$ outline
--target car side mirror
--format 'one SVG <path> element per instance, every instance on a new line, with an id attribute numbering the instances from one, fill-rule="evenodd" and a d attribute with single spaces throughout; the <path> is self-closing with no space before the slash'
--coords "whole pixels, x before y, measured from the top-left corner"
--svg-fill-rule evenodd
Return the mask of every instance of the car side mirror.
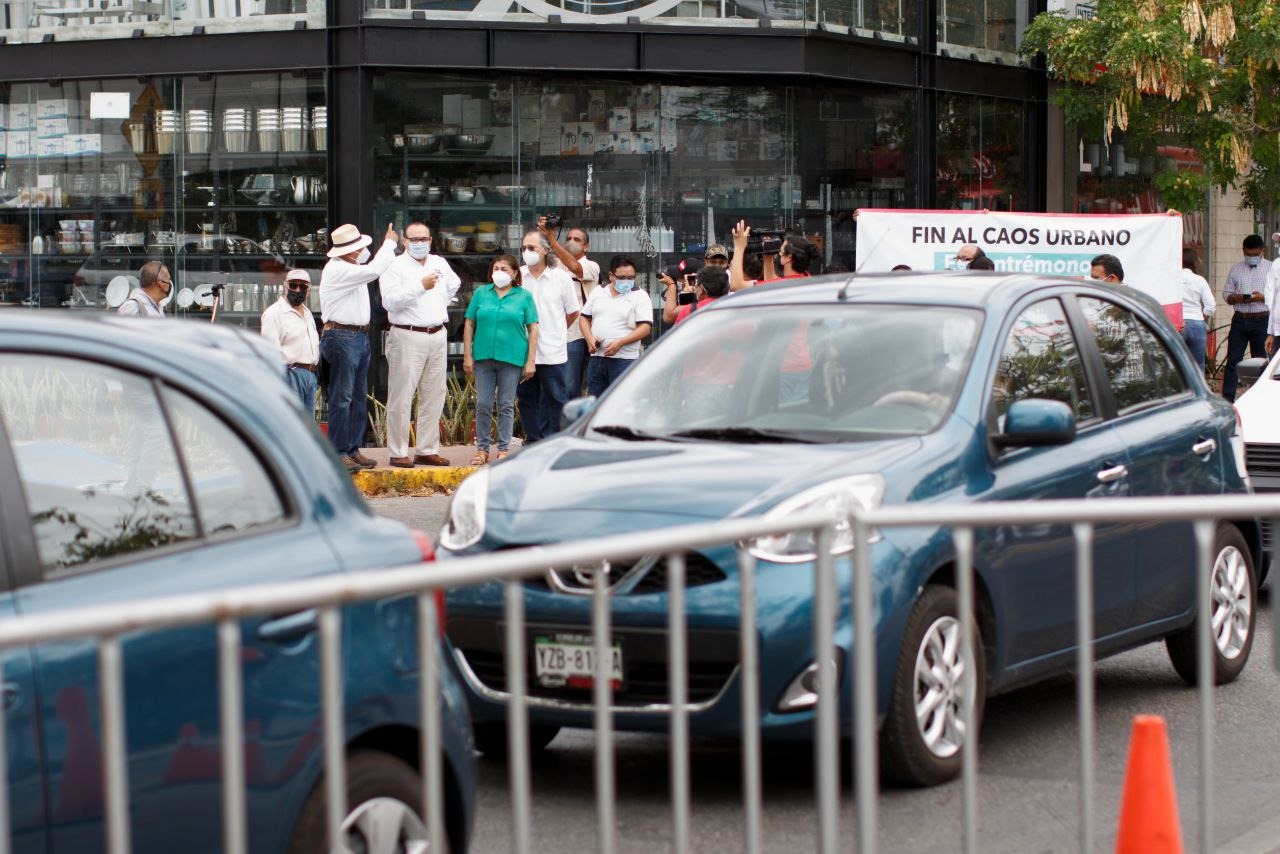
<path id="1" fill-rule="evenodd" d="M 564 429 L 587 415 L 595 408 L 597 401 L 595 396 L 590 395 L 569 400 L 562 409 L 560 427 Z"/>
<path id="2" fill-rule="evenodd" d="M 1067 444 L 1074 439 L 1076 428 L 1075 417 L 1071 408 L 1063 402 L 1043 399 L 1025 399 L 1014 402 L 1006 412 L 1003 431 L 993 437 L 997 447 L 1025 447 Z"/>
<path id="3" fill-rule="evenodd" d="M 1238 388 L 1242 390 L 1256 383 L 1261 376 L 1269 360 L 1262 357 L 1252 357 L 1240 360 L 1235 367 L 1239 383 Z"/>

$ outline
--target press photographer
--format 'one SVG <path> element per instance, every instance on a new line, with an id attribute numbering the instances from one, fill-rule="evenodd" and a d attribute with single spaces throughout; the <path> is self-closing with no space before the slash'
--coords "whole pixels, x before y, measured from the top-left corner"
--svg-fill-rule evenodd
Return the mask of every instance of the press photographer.
<path id="1" fill-rule="evenodd" d="M 674 265 L 669 266 L 660 274 L 659 279 L 665 289 L 663 315 L 663 322 L 668 325 L 674 323 L 681 307 L 695 302 L 698 273 L 702 268 L 702 261 L 691 256 Z"/>
<path id="2" fill-rule="evenodd" d="M 735 291 L 750 287 L 754 284 L 767 284 L 779 280 L 808 277 L 811 264 L 818 254 L 816 248 L 807 239 L 798 235 L 784 236 L 784 232 L 773 230 L 755 232 L 764 262 L 761 278 L 752 284 L 744 275 L 744 261 L 750 250 L 752 229 L 740 220 L 733 230 L 735 250 L 730 266 L 730 289 Z"/>

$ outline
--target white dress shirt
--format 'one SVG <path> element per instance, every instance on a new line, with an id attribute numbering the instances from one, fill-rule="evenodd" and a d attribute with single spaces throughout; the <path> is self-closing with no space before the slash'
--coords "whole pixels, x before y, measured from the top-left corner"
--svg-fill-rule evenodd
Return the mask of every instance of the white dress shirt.
<path id="1" fill-rule="evenodd" d="M 421 263 L 405 252 L 396 258 L 381 278 L 380 289 L 382 304 L 388 313 L 389 323 L 421 327 L 444 326 L 448 321 L 448 304 L 456 295 L 461 285 L 460 279 L 443 257 L 434 254 L 428 255 Z M 423 289 L 422 278 L 431 271 L 438 275 L 435 286 L 429 290 Z"/>
<path id="2" fill-rule="evenodd" d="M 1203 321 L 1206 316 L 1212 316 L 1216 310 L 1216 302 L 1206 280 L 1202 277 L 1188 269 L 1184 268 L 1181 271 L 1183 319 Z"/>
<path id="3" fill-rule="evenodd" d="M 332 322 L 363 327 L 369 323 L 371 312 L 366 285 L 378 279 L 388 268 L 395 259 L 396 240 L 387 239 L 368 264 L 360 265 L 338 258 L 329 259 L 322 271 L 319 289 L 322 319 L 325 323 Z"/>
<path id="4" fill-rule="evenodd" d="M 164 313 L 160 306 L 143 290 L 139 288 L 134 290 L 129 296 L 117 309 L 118 316 L 128 316 L 152 318 L 164 318 Z"/>
<path id="5" fill-rule="evenodd" d="M 579 263 L 583 271 L 583 276 L 577 283 L 579 298 L 584 306 L 599 284 L 600 272 L 599 264 L 584 255 L 578 258 Z M 568 331 L 567 340 L 571 342 L 582 339 L 583 335 L 579 325 L 575 323 L 571 325 Z"/>
<path id="6" fill-rule="evenodd" d="M 540 277 L 535 277 L 527 266 L 521 266 L 522 286 L 534 296 L 539 319 L 536 364 L 562 364 L 567 362 L 567 325 L 570 317 L 576 317 L 581 307 L 577 293 L 577 285 L 562 267 L 545 267 Z"/>
<path id="7" fill-rule="evenodd" d="M 261 322 L 261 335 L 280 348 L 285 365 L 300 364 L 316 367 L 319 361 L 319 338 L 312 313 L 304 308 L 301 315 L 283 295 L 263 312 Z"/>
<path id="8" fill-rule="evenodd" d="M 1267 277 L 1264 289 L 1264 300 L 1269 314 L 1268 335 L 1280 335 L 1280 318 L 1277 318 L 1275 293 L 1280 286 L 1280 258 L 1276 261 L 1272 263 Z"/>

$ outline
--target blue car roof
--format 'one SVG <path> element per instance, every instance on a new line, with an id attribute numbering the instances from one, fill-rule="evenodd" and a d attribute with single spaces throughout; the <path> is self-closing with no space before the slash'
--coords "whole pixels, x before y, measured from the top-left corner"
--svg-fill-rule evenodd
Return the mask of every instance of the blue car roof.
<path id="1" fill-rule="evenodd" d="M 939 305 L 981 308 L 995 301 L 1013 298 L 1025 292 L 1031 287 L 1066 283 L 1072 280 L 994 272 L 956 271 L 952 272 L 911 272 L 852 274 L 845 273 L 786 280 L 734 293 L 731 299 L 715 302 L 708 306 L 724 309 L 754 305 L 778 305 L 838 302 L 840 291 L 846 287 L 845 302 L 888 302 L 912 305 Z"/>

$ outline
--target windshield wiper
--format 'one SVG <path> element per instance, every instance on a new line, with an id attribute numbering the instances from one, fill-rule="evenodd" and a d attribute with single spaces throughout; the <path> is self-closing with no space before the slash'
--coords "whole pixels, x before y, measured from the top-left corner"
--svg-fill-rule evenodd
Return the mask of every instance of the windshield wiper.
<path id="1" fill-rule="evenodd" d="M 667 436 L 648 433 L 640 431 L 625 425 L 602 425 L 589 428 L 595 432 L 631 441 L 638 441 L 659 440 L 667 438 Z"/>
<path id="2" fill-rule="evenodd" d="M 814 439 L 786 431 L 749 427 L 736 426 L 732 427 L 706 428 L 695 428 L 678 431 L 671 433 L 672 437 L 766 443 L 767 442 L 802 443 L 808 444 L 815 443 Z"/>

